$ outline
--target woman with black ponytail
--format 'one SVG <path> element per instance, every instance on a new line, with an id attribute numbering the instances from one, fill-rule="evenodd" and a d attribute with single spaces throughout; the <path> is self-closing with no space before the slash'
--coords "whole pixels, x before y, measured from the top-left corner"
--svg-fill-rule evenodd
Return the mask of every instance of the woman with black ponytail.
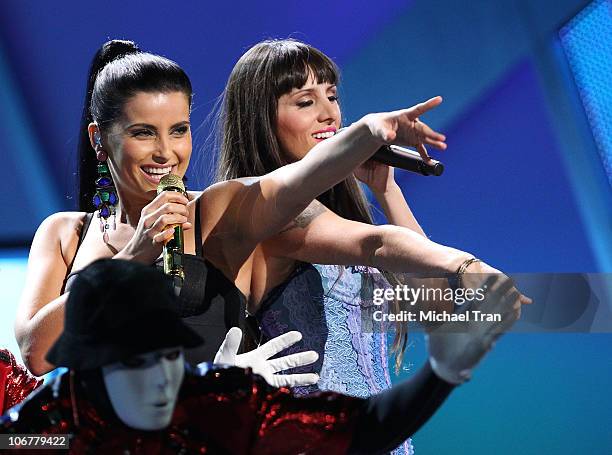
<path id="1" fill-rule="evenodd" d="M 63 326 L 64 304 L 74 273 L 95 260 L 104 257 L 123 257 L 151 263 L 159 256 L 152 249 L 151 225 L 162 218 L 170 223 L 182 223 L 185 230 L 192 227 L 187 221 L 186 199 L 181 194 L 168 192 L 150 204 L 155 195 L 155 187 L 163 172 L 169 171 L 182 176 L 188 166 L 191 149 L 189 118 L 192 90 L 189 78 L 176 63 L 159 56 L 142 52 L 132 41 L 114 40 L 106 43 L 97 51 L 90 66 L 79 134 L 78 155 L 78 188 L 79 212 L 63 212 L 52 215 L 42 223 L 33 241 L 28 264 L 28 281 L 23 294 L 16 322 L 16 335 L 26 364 L 33 373 L 41 375 L 53 367 L 43 360 L 47 349 L 60 334 Z M 158 228 L 156 240 L 160 242 L 163 235 Z"/>
<path id="2" fill-rule="evenodd" d="M 90 69 L 80 134 L 79 193 L 81 211 L 57 213 L 46 219 L 37 230 L 30 252 L 27 280 L 18 311 L 15 329 L 23 359 L 34 374 L 41 375 L 54 367 L 44 360 L 46 352 L 62 331 L 66 296 L 74 274 L 97 259 L 114 258 L 153 264 L 159 259 L 164 242 L 173 236 L 174 225 L 182 225 L 185 234 L 184 251 L 185 282 L 182 288 L 180 313 L 188 324 L 206 340 L 202 348 L 185 354 L 191 363 L 212 360 L 229 327 L 243 325 L 246 303 L 251 293 L 253 259 L 261 254 L 260 243 L 280 230 L 307 207 L 314 198 L 343 179 L 357 166 L 367 159 L 385 142 L 412 146 L 423 142 L 444 149 L 444 137 L 415 119 L 440 103 L 441 99 L 435 98 L 411 108 L 389 113 L 370 114 L 349 128 L 343 135 L 321 143 L 306 158 L 265 175 L 221 182 L 209 188 L 201 194 L 166 192 L 156 195 L 156 188 L 162 176 L 170 173 L 182 178 L 188 166 L 192 148 L 189 118 L 192 94 L 190 79 L 174 61 L 141 51 L 132 42 L 115 40 L 104 44 L 94 59 Z"/>

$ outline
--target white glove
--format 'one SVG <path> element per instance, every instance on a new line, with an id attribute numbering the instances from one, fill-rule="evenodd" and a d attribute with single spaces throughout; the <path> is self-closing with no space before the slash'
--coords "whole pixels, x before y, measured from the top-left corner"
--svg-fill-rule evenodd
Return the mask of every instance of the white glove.
<path id="1" fill-rule="evenodd" d="M 455 309 L 456 314 L 475 311 L 501 315 L 501 321 L 493 322 L 476 320 L 471 312 L 470 320 L 459 322 L 445 322 L 429 332 L 426 336 L 432 369 L 439 377 L 452 384 L 460 384 L 470 379 L 472 370 L 493 346 L 496 339 L 512 326 L 520 314 L 520 295 L 509 278 L 501 273 L 491 276 L 483 283 L 486 287 L 485 299 L 481 301 L 474 300 Z"/>
<path id="2" fill-rule="evenodd" d="M 301 352 L 270 360 L 268 359 L 285 349 L 293 345 L 302 339 L 302 334 L 297 331 L 292 331 L 274 338 L 256 349 L 243 354 L 237 354 L 242 337 L 242 330 L 233 326 L 228 332 L 214 359 L 214 364 L 223 364 L 252 369 L 254 373 L 261 375 L 269 385 L 276 387 L 290 387 L 316 384 L 320 377 L 314 373 L 278 375 L 276 373 L 292 368 L 308 365 L 317 361 L 319 355 L 314 351 Z"/>

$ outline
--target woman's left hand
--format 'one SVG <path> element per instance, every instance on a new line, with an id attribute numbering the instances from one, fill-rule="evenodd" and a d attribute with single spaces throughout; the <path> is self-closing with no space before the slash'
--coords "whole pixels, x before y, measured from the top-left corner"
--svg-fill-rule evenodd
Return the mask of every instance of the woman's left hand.
<path id="1" fill-rule="evenodd" d="M 354 172 L 355 177 L 360 181 L 367 185 L 372 192 L 376 195 L 384 194 L 386 192 L 395 185 L 394 172 L 394 168 L 385 164 L 372 160 L 368 160 L 357 168 Z"/>

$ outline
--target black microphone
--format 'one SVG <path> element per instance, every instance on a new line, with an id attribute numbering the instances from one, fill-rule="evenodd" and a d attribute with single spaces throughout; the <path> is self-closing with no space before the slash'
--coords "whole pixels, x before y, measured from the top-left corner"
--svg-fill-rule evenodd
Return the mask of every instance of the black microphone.
<path id="1" fill-rule="evenodd" d="M 429 175 L 438 176 L 442 175 L 445 166 L 440 161 L 432 160 L 425 162 L 418 152 L 412 150 L 407 148 L 394 145 L 384 145 L 377 150 L 371 159 L 384 164 L 427 176 Z M 346 128 L 342 128 L 337 131 L 338 134 Z"/>
<path id="2" fill-rule="evenodd" d="M 183 229 L 181 223 L 174 225 L 174 236 L 166 242 L 163 248 L 163 253 L 164 273 L 168 275 L 172 278 L 177 296 L 182 287 L 185 275 L 183 269 L 182 258 L 184 250 L 184 246 Z M 186 196 L 185 186 L 181 178 L 172 174 L 166 174 L 161 178 L 157 188 L 157 195 L 164 191 L 174 191 L 179 192 Z"/>
<path id="3" fill-rule="evenodd" d="M 373 156 L 372 159 L 387 165 L 428 176 L 428 175 L 439 176 L 444 172 L 444 166 L 440 161 L 432 160 L 425 162 L 421 156 L 415 151 L 402 147 L 394 145 L 385 145 L 378 149 Z"/>

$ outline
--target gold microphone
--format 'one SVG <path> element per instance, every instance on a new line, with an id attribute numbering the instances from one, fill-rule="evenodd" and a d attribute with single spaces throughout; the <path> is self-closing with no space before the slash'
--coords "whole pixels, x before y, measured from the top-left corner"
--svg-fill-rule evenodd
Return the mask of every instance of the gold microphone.
<path id="1" fill-rule="evenodd" d="M 163 253 L 164 273 L 172 277 L 174 284 L 175 291 L 178 295 L 182 287 L 185 275 L 184 274 L 182 260 L 184 249 L 183 226 L 177 223 L 174 227 L 174 236 L 166 242 L 163 248 Z M 157 188 L 158 195 L 163 191 L 175 191 L 187 196 L 184 184 L 181 177 L 171 174 L 166 174 L 161 178 Z"/>

